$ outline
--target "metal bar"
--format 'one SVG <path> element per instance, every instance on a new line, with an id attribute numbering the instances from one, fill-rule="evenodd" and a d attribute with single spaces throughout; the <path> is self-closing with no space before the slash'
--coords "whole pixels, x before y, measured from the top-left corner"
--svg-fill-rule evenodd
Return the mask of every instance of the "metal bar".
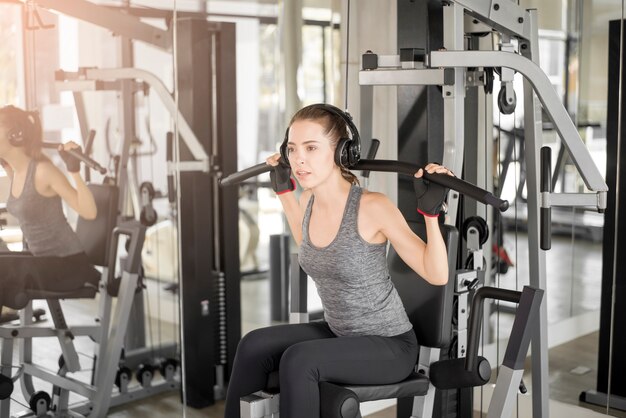
<path id="1" fill-rule="evenodd" d="M 539 58 L 537 19 L 536 9 L 530 12 L 533 35 L 528 43 L 524 43 L 519 47 L 527 58 L 519 56 L 519 60 L 538 71 L 534 77 L 526 77 L 524 81 L 524 111 L 526 172 L 527 172 L 528 245 L 529 281 L 532 287 L 540 289 L 547 289 L 546 257 L 545 252 L 540 250 L 539 183 L 539 154 L 542 143 L 542 114 L 537 94 L 533 91 L 531 78 L 548 79 L 538 66 Z M 539 315 L 533 320 L 532 349 L 532 382 L 533 418 L 549 417 L 548 336 L 547 303 L 545 299 L 541 305 Z M 551 85 L 535 89 L 540 95 L 542 90 L 552 94 L 555 100 L 551 106 L 560 109 L 564 114 L 564 121 L 572 130 L 572 138 L 579 138 L 577 144 L 580 148 L 577 152 L 589 158 L 587 165 L 598 177 L 594 179 L 597 187 L 606 186 L 590 156 L 579 137 L 578 133 L 563 106 L 558 99 Z"/>
<path id="2" fill-rule="evenodd" d="M 528 286 L 525 286 L 520 297 L 509 339 L 502 364 L 506 367 L 517 370 L 524 370 L 524 364 L 530 342 L 532 332 L 531 327 L 539 311 L 541 302 L 545 291 L 541 289 L 535 289 Z"/>
<path id="3" fill-rule="evenodd" d="M 12 377 L 11 370 L 13 350 L 13 339 L 9 338 L 2 338 L 0 344 L 1 342 L 0 361 L 0 373 L 5 376 Z M 5 417 L 9 416 L 10 410 L 11 398 L 0 400 L 0 416 Z"/>
<path id="4" fill-rule="evenodd" d="M 436 391 L 435 387 L 431 384 L 430 384 L 426 395 L 419 397 L 414 397 L 411 418 L 425 418 L 432 417 L 433 415 Z M 440 349 L 421 346 L 420 350 L 418 367 L 420 371 L 423 371 L 424 375 L 428 377 L 431 364 L 439 360 L 440 354 Z"/>
<path id="5" fill-rule="evenodd" d="M 66 376 L 60 376 L 54 372 L 37 365 L 27 363 L 23 365 L 24 367 L 24 374 L 32 376 L 41 379 L 54 385 L 71 391 L 87 398 L 92 398 L 100 389 Z"/>
<path id="6" fill-rule="evenodd" d="M 589 189 L 595 191 L 607 191 L 608 187 L 579 135 L 577 130 L 546 75 L 537 64 L 519 54 L 494 51 L 433 51 L 430 55 L 430 66 L 435 67 L 504 67 L 511 68 L 521 73 L 534 89 L 544 109 L 552 120 L 556 129 L 564 143 L 567 147 L 571 158 Z"/>
<path id="7" fill-rule="evenodd" d="M 541 192 L 541 208 L 558 206 L 571 207 L 593 207 L 605 209 L 607 204 L 606 199 L 606 193 L 555 193 Z"/>
<path id="8" fill-rule="evenodd" d="M 35 0 L 37 6 L 97 25 L 109 30 L 117 35 L 142 41 L 167 51 L 170 51 L 172 47 L 172 35 L 170 31 L 161 29 L 143 22 L 138 18 L 126 13 L 101 6 L 85 0 Z"/>
<path id="9" fill-rule="evenodd" d="M 456 173 L 462 173 L 465 141 L 465 68 L 455 67 L 452 85 L 445 85 L 442 90 L 444 106 L 444 142 L 442 163 Z M 463 29 L 464 17 L 463 8 L 457 4 L 452 3 L 443 7 L 444 25 L 444 47 L 450 50 L 464 50 L 464 33 Z M 455 223 L 459 200 L 459 193 L 450 193 L 448 199 L 448 214 L 446 219 Z"/>
<path id="10" fill-rule="evenodd" d="M 505 366 L 501 366 L 496 383 L 487 414 L 487 418 L 506 418 L 510 417 L 513 409 L 515 399 L 524 370 L 513 370 Z"/>
<path id="11" fill-rule="evenodd" d="M 308 322 L 307 292 L 308 290 L 307 285 L 308 283 L 307 276 L 301 268 L 298 261 L 298 254 L 291 254 L 291 262 L 290 287 L 291 297 L 289 323 L 304 323 Z"/>
<path id="12" fill-rule="evenodd" d="M 116 80 L 125 79 L 130 79 L 141 80 L 149 84 L 152 89 L 158 94 L 167 110 L 168 110 L 173 119 L 178 112 L 178 121 L 179 133 L 195 159 L 201 161 L 208 160 L 208 156 L 198 139 L 184 117 L 177 108 L 172 96 L 162 81 L 155 75 L 147 71 L 134 68 L 118 68 L 116 69 L 87 69 L 86 74 L 88 79 L 112 79 Z"/>
<path id="13" fill-rule="evenodd" d="M 379 69 L 375 70 L 365 70 L 359 71 L 359 85 L 385 85 L 389 86 L 398 85 L 451 85 L 454 81 L 454 72 L 443 69 Z"/>
<path id="14" fill-rule="evenodd" d="M 69 372 L 76 372 L 81 370 L 79 359 L 73 343 L 73 335 L 69 329 L 66 322 L 58 299 L 49 299 L 47 302 L 54 325 L 57 331 L 57 335 L 66 367 Z"/>

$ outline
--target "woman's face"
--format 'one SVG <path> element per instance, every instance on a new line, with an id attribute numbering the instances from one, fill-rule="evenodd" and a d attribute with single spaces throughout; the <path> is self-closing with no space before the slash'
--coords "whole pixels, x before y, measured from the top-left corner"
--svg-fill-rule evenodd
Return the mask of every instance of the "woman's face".
<path id="1" fill-rule="evenodd" d="M 312 188 L 324 182 L 335 170 L 339 170 L 334 161 L 334 146 L 331 142 L 331 140 L 324 132 L 325 128 L 319 123 L 313 120 L 299 120 L 292 123 L 289 131 L 287 148 L 292 173 L 303 188 Z"/>

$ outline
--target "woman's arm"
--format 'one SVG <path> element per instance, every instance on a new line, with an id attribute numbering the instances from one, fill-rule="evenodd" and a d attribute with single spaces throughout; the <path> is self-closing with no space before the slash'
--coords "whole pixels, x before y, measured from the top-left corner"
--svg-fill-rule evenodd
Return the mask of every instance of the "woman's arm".
<path id="1" fill-rule="evenodd" d="M 380 230 L 390 242 L 398 254 L 409 267 L 431 284 L 436 285 L 445 285 L 448 280 L 448 261 L 447 250 L 436 218 L 425 218 L 427 238 L 427 244 L 411 230 L 404 217 L 397 207 L 385 196 L 377 193 L 368 208 L 368 218 L 375 222 L 379 222 Z"/>
<path id="2" fill-rule="evenodd" d="M 302 239 L 302 224 L 304 212 L 304 209 L 311 195 L 311 191 L 305 191 L 301 194 L 299 203 L 296 199 L 293 193 L 287 193 L 278 195 L 279 199 L 280 200 L 290 228 L 293 237 L 297 245 L 300 246 Z"/>
<path id="3" fill-rule="evenodd" d="M 78 172 L 70 173 L 75 185 L 74 189 L 64 174 L 50 162 L 39 163 L 37 175 L 41 180 L 45 189 L 50 190 L 61 197 L 66 203 L 82 217 L 89 220 L 94 219 L 97 215 L 97 209 L 93 195 L 83 180 Z"/>
<path id="4" fill-rule="evenodd" d="M 294 195 L 295 184 L 290 176 L 290 169 L 285 168 L 281 177 L 285 177 L 272 182 L 280 182 L 281 189 L 274 188 L 275 191 L 278 190 L 277 195 L 281 203 L 289 225 L 292 234 L 297 245 L 299 246 L 302 240 L 302 232 L 303 208 L 306 203 L 310 197 L 310 192 L 304 192 L 300 198 L 300 202 L 297 201 Z M 274 167 L 279 165 L 280 154 L 277 153 L 267 158 L 266 163 Z M 285 182 L 290 182 L 289 187 L 285 186 Z M 278 187 L 278 185 L 272 187 Z"/>

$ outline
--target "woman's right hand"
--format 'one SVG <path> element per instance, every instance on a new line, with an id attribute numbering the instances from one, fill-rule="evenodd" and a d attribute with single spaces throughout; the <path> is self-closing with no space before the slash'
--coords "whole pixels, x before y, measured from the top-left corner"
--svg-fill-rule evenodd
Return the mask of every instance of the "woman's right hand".
<path id="1" fill-rule="evenodd" d="M 289 165 L 285 165 L 281 163 L 281 156 L 279 153 L 275 153 L 266 159 L 266 163 L 274 168 L 270 172 L 270 176 L 272 188 L 278 195 L 293 191 L 296 187 L 295 182 L 291 177 L 291 169 Z"/>

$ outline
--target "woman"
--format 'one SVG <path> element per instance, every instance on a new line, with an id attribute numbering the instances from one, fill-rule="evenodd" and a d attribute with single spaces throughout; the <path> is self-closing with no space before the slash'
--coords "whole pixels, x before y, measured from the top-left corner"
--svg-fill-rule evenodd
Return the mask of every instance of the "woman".
<path id="1" fill-rule="evenodd" d="M 435 184 L 423 185 L 421 168 L 415 175 L 418 209 L 425 217 L 428 245 L 414 234 L 397 208 L 386 196 L 361 189 L 356 178 L 345 166 L 345 157 L 352 152 L 347 134 L 358 135 L 347 114 L 330 105 L 318 104 L 303 108 L 293 116 L 285 140 L 289 166 L 279 163 L 280 153 L 269 157 L 266 162 L 274 167 L 271 176 L 273 188 L 279 197 L 295 240 L 299 247 L 299 261 L 302 268 L 315 282 L 324 307 L 325 322 L 277 326 L 256 330 L 246 335 L 239 344 L 227 395 L 225 417 L 230 418 L 239 417 L 239 397 L 264 389 L 270 371 L 279 370 L 281 395 L 280 416 L 285 418 L 320 417 L 319 381 L 357 384 L 390 383 L 401 381 L 409 375 L 415 365 L 418 349 L 416 338 L 401 301 L 390 279 L 386 261 L 386 248 L 388 240 L 408 266 L 433 285 L 442 285 L 448 281 L 447 253 L 437 219 L 448 190 Z M 444 167 L 431 163 L 424 168 L 430 173 L 451 173 Z M 292 192 L 295 188 L 291 173 L 304 190 L 298 202 Z"/>
<path id="2" fill-rule="evenodd" d="M 6 205 L 7 211 L 18 220 L 28 250 L 33 256 L 26 256 L 22 254 L 0 253 L 0 307 L 5 306 L 16 309 L 22 308 L 26 302 L 23 293 L 23 289 L 43 289 L 51 291 L 69 291 L 82 288 L 86 282 L 97 286 L 99 274 L 90 263 L 77 237 L 64 216 L 62 205 L 63 200 L 84 219 L 94 219 L 98 213 L 93 196 L 79 174 L 80 161 L 65 151 L 79 148 L 76 143 L 70 142 L 59 146 L 59 152 L 76 187 L 71 185 L 65 175 L 42 154 L 43 134 L 38 114 L 10 106 L 0 108 L 0 161 L 11 181 L 10 191 Z"/>

